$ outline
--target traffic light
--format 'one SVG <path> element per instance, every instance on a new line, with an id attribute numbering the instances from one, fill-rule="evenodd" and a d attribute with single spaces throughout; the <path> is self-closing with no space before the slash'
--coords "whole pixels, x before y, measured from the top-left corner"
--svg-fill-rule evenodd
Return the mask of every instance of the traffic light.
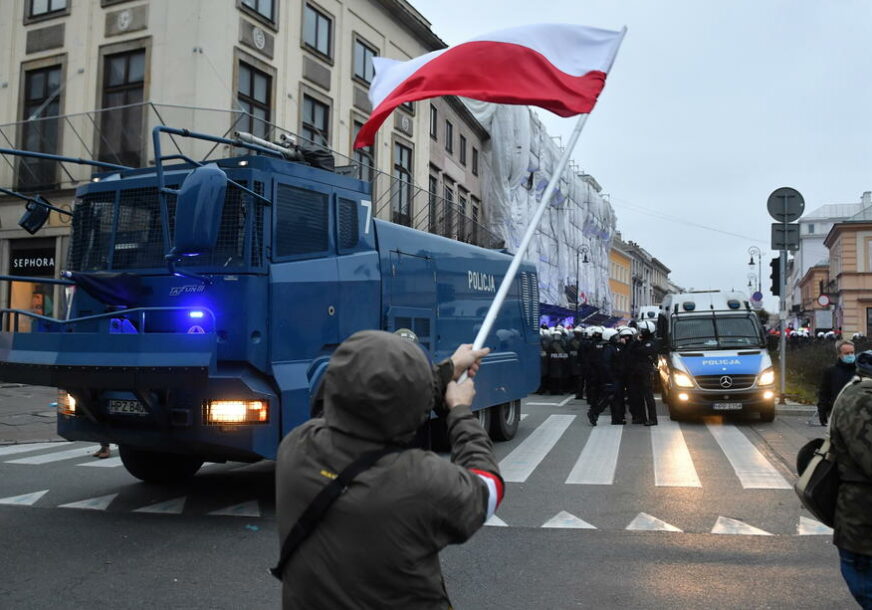
<path id="1" fill-rule="evenodd" d="M 780 270 L 781 257 L 780 256 L 770 260 L 770 265 L 771 269 L 770 278 L 772 281 L 770 289 L 771 293 L 775 296 L 780 296 L 781 281 Z"/>

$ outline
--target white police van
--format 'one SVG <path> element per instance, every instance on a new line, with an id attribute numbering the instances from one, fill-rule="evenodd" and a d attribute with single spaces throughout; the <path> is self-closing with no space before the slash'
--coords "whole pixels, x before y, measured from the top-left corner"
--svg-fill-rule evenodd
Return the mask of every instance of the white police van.
<path id="1" fill-rule="evenodd" d="M 738 292 L 700 291 L 667 295 L 662 302 L 658 323 L 658 332 L 664 349 L 659 363 L 662 397 L 669 410 L 670 417 L 676 420 L 686 415 L 738 412 L 758 412 L 762 421 L 769 422 L 774 419 L 776 394 L 774 369 L 766 347 L 766 335 L 758 318 L 744 294 Z"/>

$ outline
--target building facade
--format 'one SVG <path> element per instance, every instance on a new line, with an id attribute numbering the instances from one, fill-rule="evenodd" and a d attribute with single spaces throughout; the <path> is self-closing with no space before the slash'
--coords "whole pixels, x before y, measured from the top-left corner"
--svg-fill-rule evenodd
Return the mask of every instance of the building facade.
<path id="1" fill-rule="evenodd" d="M 609 254 L 609 282 L 612 304 L 612 316 L 620 319 L 620 323 L 628 322 L 633 316 L 631 312 L 631 281 L 633 259 L 626 244 L 617 236 L 612 241 L 612 245 Z"/>
<path id="2" fill-rule="evenodd" d="M 829 252 L 828 281 L 825 286 L 826 294 L 834 304 L 833 315 L 833 327 L 842 330 L 843 336 L 850 336 L 857 331 L 868 336 L 872 328 L 872 219 L 856 220 L 834 224 L 823 241 Z"/>
<path id="3" fill-rule="evenodd" d="M 17 148 L 142 168 L 154 164 L 151 129 L 162 124 L 220 136 L 244 131 L 260 138 L 331 148 L 338 165 L 352 166 L 360 177 L 372 181 L 374 210 L 378 217 L 486 245 L 486 232 L 471 221 L 485 216 L 480 176 L 490 164 L 484 154 L 488 134 L 458 100 L 449 98 L 407 104 L 397 109 L 379 131 L 373 146 L 355 151 L 351 142 L 371 111 L 367 90 L 374 76 L 374 56 L 405 60 L 446 46 L 431 30 L 429 22 L 404 0 L 8 0 L 0 3 L 0 38 L 7 49 L 0 57 L 0 147 Z M 36 238 L 17 226 L 24 207 L 20 199 L 0 198 L 0 272 L 25 275 L 19 261 L 44 260 L 26 273 L 56 277 L 67 250 L 70 217 L 54 213 Z M 93 167 L 0 155 L 0 186 L 31 194 L 39 193 L 60 208 L 71 210 L 75 188 L 90 179 Z M 197 160 L 236 154 L 235 147 L 174 138 L 163 143 Z M 37 285 L 34 294 L 44 294 L 42 312 L 55 316 L 63 295 L 59 287 Z M 32 289 L 15 283 L 11 292 L 0 283 L 0 304 L 20 304 L 40 297 L 23 295 Z M 439 113 L 435 140 L 431 107 Z"/>

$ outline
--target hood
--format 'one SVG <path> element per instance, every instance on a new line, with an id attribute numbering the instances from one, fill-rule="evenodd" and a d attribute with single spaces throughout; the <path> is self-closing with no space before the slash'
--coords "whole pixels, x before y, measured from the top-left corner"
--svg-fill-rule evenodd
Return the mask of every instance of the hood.
<path id="1" fill-rule="evenodd" d="M 762 351 L 743 353 L 735 351 L 716 351 L 705 355 L 690 355 L 676 354 L 676 360 L 684 365 L 677 367 L 685 370 L 694 376 L 707 375 L 717 375 L 758 374 L 769 365 L 767 355 L 765 359 Z"/>
<path id="2" fill-rule="evenodd" d="M 324 417 L 328 426 L 351 435 L 372 440 L 404 443 L 410 441 L 433 407 L 434 379 L 429 361 L 418 345 L 390 333 L 379 331 L 363 331 L 354 334 L 338 347 L 331 358 L 324 379 Z"/>

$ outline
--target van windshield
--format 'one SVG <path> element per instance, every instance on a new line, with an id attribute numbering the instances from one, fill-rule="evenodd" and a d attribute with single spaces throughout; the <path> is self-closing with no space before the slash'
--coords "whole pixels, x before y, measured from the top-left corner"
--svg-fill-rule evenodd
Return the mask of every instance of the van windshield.
<path id="1" fill-rule="evenodd" d="M 759 324 L 754 317 L 733 316 L 725 317 L 712 317 L 679 318 L 674 321 L 673 330 L 673 344 L 676 349 L 695 348 L 722 348 L 760 346 L 762 342 Z"/>

